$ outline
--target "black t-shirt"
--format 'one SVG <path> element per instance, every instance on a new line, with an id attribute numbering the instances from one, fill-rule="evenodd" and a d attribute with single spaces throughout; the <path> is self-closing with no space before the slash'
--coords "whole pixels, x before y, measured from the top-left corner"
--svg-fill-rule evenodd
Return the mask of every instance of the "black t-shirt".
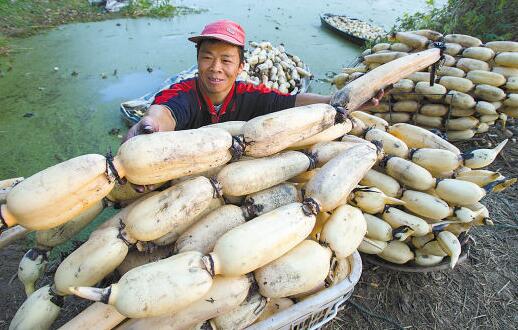
<path id="1" fill-rule="evenodd" d="M 240 81 L 236 81 L 229 93 L 222 104 L 218 112 L 208 97 L 204 96 L 198 87 L 198 79 L 195 77 L 172 85 L 168 88 L 158 93 L 155 97 L 153 104 L 166 106 L 171 112 L 176 122 L 176 130 L 194 129 L 203 126 L 215 123 L 229 121 L 247 121 L 255 117 L 285 109 L 294 107 L 296 96 L 282 93 L 276 90 L 270 89 L 262 84 L 258 85 L 251 84 Z"/>

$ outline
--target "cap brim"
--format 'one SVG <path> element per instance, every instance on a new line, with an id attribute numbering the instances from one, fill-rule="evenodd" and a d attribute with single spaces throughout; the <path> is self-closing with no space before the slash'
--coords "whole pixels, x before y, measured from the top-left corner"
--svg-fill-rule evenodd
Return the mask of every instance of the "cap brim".
<path id="1" fill-rule="evenodd" d="M 238 46 L 244 47 L 244 44 L 240 42 L 235 39 L 225 35 L 217 34 L 207 34 L 205 35 L 199 35 L 192 37 L 188 38 L 188 40 L 197 43 L 202 40 L 205 39 L 214 39 L 219 40 Z"/>

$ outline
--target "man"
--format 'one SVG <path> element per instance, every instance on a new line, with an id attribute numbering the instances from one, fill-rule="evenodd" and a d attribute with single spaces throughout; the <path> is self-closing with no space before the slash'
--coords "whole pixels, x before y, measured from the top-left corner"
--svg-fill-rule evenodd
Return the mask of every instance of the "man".
<path id="1" fill-rule="evenodd" d="M 298 106 L 319 103 L 329 103 L 332 97 L 308 93 L 295 95 L 284 94 L 278 91 L 267 88 L 262 84 L 258 86 L 235 80 L 242 71 L 244 66 L 244 55 L 245 33 L 240 25 L 230 20 L 219 20 L 205 26 L 200 35 L 188 39 L 196 44 L 197 52 L 198 76 L 173 85 L 157 94 L 154 101 L 143 118 L 129 130 L 125 140 L 137 135 L 163 131 L 192 129 L 218 122 L 237 120 L 246 121 L 258 116 L 277 111 Z M 372 104 L 376 105 L 382 93 L 372 100 Z"/>

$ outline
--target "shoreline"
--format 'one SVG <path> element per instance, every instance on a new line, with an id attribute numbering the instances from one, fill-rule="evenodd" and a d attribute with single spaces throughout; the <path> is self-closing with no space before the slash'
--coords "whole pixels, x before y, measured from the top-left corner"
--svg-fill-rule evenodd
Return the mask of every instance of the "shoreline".
<path id="1" fill-rule="evenodd" d="M 165 4 L 157 6 L 153 6 L 151 0 L 140 1 L 136 5 L 131 4 L 117 12 L 112 13 L 105 10 L 103 5 L 90 5 L 88 1 L 84 0 L 73 0 L 69 1 L 63 0 L 48 2 L 36 2 L 28 0 L 19 0 L 15 2 L 6 2 L 0 5 L 0 58 L 7 57 L 11 54 L 16 51 L 12 46 L 12 41 L 17 39 L 26 38 L 47 30 L 71 23 L 93 22 L 124 18 L 154 17 L 159 18 L 171 17 L 191 13 L 197 13 L 198 11 L 190 8 Z"/>

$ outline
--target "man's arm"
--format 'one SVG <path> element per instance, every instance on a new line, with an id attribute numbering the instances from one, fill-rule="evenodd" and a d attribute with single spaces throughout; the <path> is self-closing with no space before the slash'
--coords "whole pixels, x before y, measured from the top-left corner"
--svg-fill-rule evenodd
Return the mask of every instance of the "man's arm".
<path id="1" fill-rule="evenodd" d="M 331 100 L 331 96 L 327 96 L 311 93 L 302 93 L 296 95 L 295 105 L 296 107 L 301 106 L 319 103 L 324 103 L 328 104 Z"/>
<path id="2" fill-rule="evenodd" d="M 131 127 L 122 142 L 124 142 L 133 137 L 142 134 L 148 134 L 163 131 L 173 131 L 176 126 L 176 122 L 170 111 L 166 106 L 160 105 L 151 105 L 146 113 L 146 115 L 142 117 L 140 121 Z M 147 190 L 152 191 L 159 186 L 153 185 L 149 185 L 147 186 L 130 184 L 137 193 L 143 193 Z"/>
<path id="3" fill-rule="evenodd" d="M 144 134 L 149 134 L 154 132 L 167 131 L 173 131 L 176 126 L 176 122 L 169 109 L 162 105 L 151 105 L 148 110 L 145 116 L 141 118 L 139 122 L 130 128 L 124 140 L 125 141 L 137 135 Z"/>
<path id="4" fill-rule="evenodd" d="M 160 105 L 151 105 L 146 116 L 150 118 L 155 122 L 159 124 L 156 131 L 171 131 L 175 130 L 176 122 L 170 111 L 166 106 Z"/>
<path id="5" fill-rule="evenodd" d="M 296 95 L 295 106 L 301 106 L 319 103 L 324 103 L 328 104 L 331 100 L 331 96 L 327 96 L 311 93 L 302 93 Z M 377 95 L 368 102 L 367 102 L 357 109 L 355 110 L 360 110 L 368 108 L 374 106 L 378 106 L 379 102 L 384 95 L 384 91 L 380 90 Z"/>

